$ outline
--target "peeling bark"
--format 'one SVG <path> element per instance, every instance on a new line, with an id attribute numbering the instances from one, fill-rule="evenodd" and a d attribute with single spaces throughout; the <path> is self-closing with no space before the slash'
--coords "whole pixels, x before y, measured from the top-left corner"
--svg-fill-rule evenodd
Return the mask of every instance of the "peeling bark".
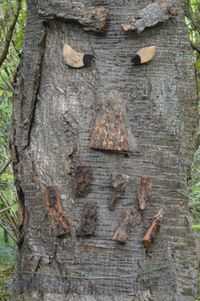
<path id="1" fill-rule="evenodd" d="M 182 11 L 178 5 L 176 0 L 158 0 L 139 11 L 137 17 L 133 17 L 129 18 L 128 22 L 120 25 L 124 33 L 125 32 L 132 31 L 136 31 L 139 33 L 143 31 L 146 28 L 155 26 L 156 24 L 164 22 L 180 13 Z"/>
<path id="2" fill-rule="evenodd" d="M 44 1 L 39 1 L 38 10 L 40 16 L 46 20 L 59 18 L 66 21 L 70 21 L 71 20 L 79 22 L 83 26 L 84 30 L 89 31 L 104 32 L 106 29 L 106 25 L 108 17 L 108 11 L 105 7 L 101 6 L 95 6 L 88 7 L 79 1 L 73 1 L 73 3 L 66 2 L 58 0 Z"/>

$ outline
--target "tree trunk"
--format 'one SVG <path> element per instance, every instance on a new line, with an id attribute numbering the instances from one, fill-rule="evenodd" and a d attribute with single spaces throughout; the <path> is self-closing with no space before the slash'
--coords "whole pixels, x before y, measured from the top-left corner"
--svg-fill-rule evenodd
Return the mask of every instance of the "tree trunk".
<path id="1" fill-rule="evenodd" d="M 194 150 L 194 139 L 197 122 L 197 96 L 193 56 L 179 1 L 174 1 L 179 13 L 168 12 L 170 19 L 140 33 L 133 32 L 126 36 L 120 29 L 120 25 L 137 14 L 139 10 L 154 2 L 149 0 L 112 0 L 92 1 L 30 0 L 28 4 L 28 17 L 22 57 L 15 83 L 14 114 L 11 144 L 15 177 L 21 211 L 18 266 L 13 286 L 13 300 L 31 300 L 115 301 L 119 300 L 136 301 L 194 301 L 197 288 L 198 264 L 196 241 L 192 232 L 188 209 L 187 183 Z M 96 59 L 90 66 L 78 69 L 70 68 L 64 60 L 62 51 L 65 42 L 78 51 L 93 54 Z M 150 63 L 138 66 L 132 65 L 131 59 L 139 48 L 156 45 L 156 55 Z M 147 177 L 149 188 L 139 186 L 146 182 L 140 177 Z M 138 210 L 138 198 L 144 206 Z M 143 245 L 145 233 L 148 238 Z"/>

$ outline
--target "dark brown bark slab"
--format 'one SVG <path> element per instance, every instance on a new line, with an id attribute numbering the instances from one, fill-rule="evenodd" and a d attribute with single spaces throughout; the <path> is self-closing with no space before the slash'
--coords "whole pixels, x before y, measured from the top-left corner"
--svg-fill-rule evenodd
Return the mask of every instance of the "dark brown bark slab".
<path id="1" fill-rule="evenodd" d="M 86 202 L 88 203 L 84 204 L 82 212 L 81 221 L 80 227 L 78 228 L 76 232 L 77 236 L 88 236 L 94 234 L 95 229 L 97 220 L 97 203 L 95 202 Z"/>
<path id="2" fill-rule="evenodd" d="M 92 171 L 90 166 L 80 165 L 76 167 L 75 175 L 76 187 L 76 196 L 78 197 L 85 196 L 88 194 L 90 186 L 92 179 Z"/>

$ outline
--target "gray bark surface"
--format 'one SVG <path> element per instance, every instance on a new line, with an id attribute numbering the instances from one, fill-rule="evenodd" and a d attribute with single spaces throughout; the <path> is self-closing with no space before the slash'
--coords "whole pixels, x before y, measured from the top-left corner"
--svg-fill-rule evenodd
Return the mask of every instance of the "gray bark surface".
<path id="1" fill-rule="evenodd" d="M 197 122 L 197 96 L 193 56 L 183 15 L 179 14 L 165 23 L 143 32 L 139 36 L 136 32 L 125 37 L 120 31 L 120 24 L 152 2 L 146 0 L 140 1 L 130 0 L 79 1 L 90 9 L 97 4 L 105 7 L 108 12 L 108 23 L 105 33 L 97 33 L 97 27 L 91 22 L 86 22 L 84 12 L 78 15 L 79 21 L 71 16 L 76 14 L 76 2 L 72 10 L 72 1 L 40 1 L 30 0 L 28 7 L 28 18 L 22 59 L 17 79 L 11 144 L 16 183 L 22 214 L 20 231 L 18 267 L 13 285 L 13 300 L 38 301 L 64 300 L 77 301 L 194 301 L 197 289 L 198 267 L 198 250 L 191 226 L 188 208 L 187 181 L 194 151 L 194 139 Z M 116 91 L 124 101 L 130 129 L 137 140 L 138 150 L 129 152 L 114 152 L 93 150 L 89 146 L 92 128 L 101 109 L 106 103 L 110 91 Z M 160 231 L 150 249 L 145 249 L 142 241 L 147 230 L 138 217 L 125 245 L 111 239 L 125 209 L 138 207 L 138 190 L 141 175 L 151 177 L 153 186 L 150 200 L 146 203 L 145 216 L 148 223 L 162 205 L 166 205 L 166 212 L 162 222 Z M 44 188 L 55 185 L 60 193 L 60 199 L 70 224 L 71 233 L 61 237 L 56 236 L 44 201 Z M 94 54 L 97 59 L 94 65 L 77 70 L 68 67 L 64 61 L 62 51 L 65 42 L 78 51 Z M 88 202 L 97 202 L 97 222 L 94 234 L 84 237 L 76 236 L 76 230 L 80 227 L 83 205 Z M 109 203 L 112 196 L 111 176 L 114 172 L 130 176 L 129 184 L 117 203 L 114 211 L 109 211 Z M 88 194 L 82 197 L 77 197 L 74 175 L 78 165 L 91 166 L 92 178 Z M 157 46 L 157 53 L 151 63 L 136 67 L 129 62 L 138 49 L 152 45 Z M 70 8 L 69 15 L 60 12 L 68 3 Z M 45 13 L 51 16 L 51 20 L 45 21 Z M 53 14 L 49 11 L 51 7 L 58 7 Z M 86 31 L 81 24 L 87 24 Z"/>

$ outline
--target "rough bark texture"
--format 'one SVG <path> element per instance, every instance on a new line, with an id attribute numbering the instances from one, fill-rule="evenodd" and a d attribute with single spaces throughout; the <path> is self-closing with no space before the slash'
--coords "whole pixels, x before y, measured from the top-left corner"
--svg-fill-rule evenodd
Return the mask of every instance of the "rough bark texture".
<path id="1" fill-rule="evenodd" d="M 122 301 L 194 301 L 195 297 L 198 271 L 197 248 L 191 227 L 188 210 L 187 185 L 194 147 L 194 136 L 197 123 L 197 97 L 192 54 L 183 15 L 179 14 L 152 29 L 144 30 L 142 34 L 133 33 L 127 37 L 120 33 L 120 24 L 152 2 L 148 0 L 119 0 L 85 1 L 75 2 L 72 11 L 72 1 L 40 1 L 30 0 L 28 6 L 28 19 L 22 58 L 15 89 L 13 127 L 11 143 L 16 184 L 23 215 L 20 228 L 20 235 L 18 268 L 13 286 L 13 301 L 49 301 L 53 300 L 62 301 Z M 115 91 L 123 100 L 130 129 L 138 141 L 138 151 L 120 152 L 92 150 L 89 146 L 93 124 L 105 105 L 110 91 Z M 145 216 L 147 220 L 153 216 L 162 203 L 168 208 L 160 231 L 155 242 L 146 250 L 143 245 L 142 240 L 146 231 L 140 221 L 136 223 L 127 243 L 122 245 L 111 239 L 125 208 L 137 207 L 140 177 L 146 175 L 152 178 L 153 185 L 152 196 L 145 208 Z M 69 220 L 71 234 L 63 237 L 57 237 L 47 213 L 44 200 L 44 187 L 56 186 L 60 193 L 60 200 Z M 77 19 L 72 18 L 77 6 L 83 4 L 87 7 L 95 7 L 97 2 L 110 12 L 106 34 L 97 33 L 96 21 L 85 25 L 92 31 L 84 31 L 84 14 L 77 14 Z M 76 70 L 67 66 L 62 55 L 63 46 L 65 42 L 75 48 L 95 55 L 96 63 L 87 68 Z M 88 237 L 77 237 L 76 232 L 80 225 L 84 204 L 93 201 L 98 203 L 98 218 L 94 233 Z M 115 211 L 109 211 L 108 204 L 112 191 L 109 176 L 114 173 L 130 175 L 130 181 Z M 74 176 L 79 163 L 84 166 L 90 166 L 93 174 L 89 192 L 84 198 L 76 198 L 76 185 Z M 137 49 L 154 44 L 157 48 L 157 54 L 149 64 L 136 67 L 130 64 L 130 60 Z M 43 22 L 53 4 L 55 14 L 52 19 Z"/>

